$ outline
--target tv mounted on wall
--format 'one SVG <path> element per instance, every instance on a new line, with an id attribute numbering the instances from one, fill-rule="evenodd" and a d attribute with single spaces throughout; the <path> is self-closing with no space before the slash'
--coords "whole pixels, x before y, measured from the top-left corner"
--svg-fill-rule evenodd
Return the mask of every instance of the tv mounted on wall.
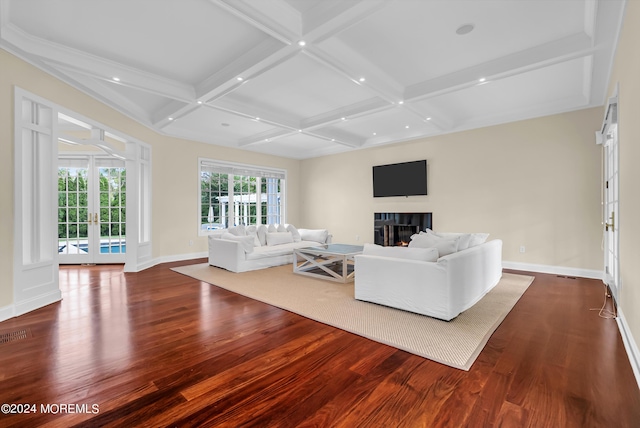
<path id="1" fill-rule="evenodd" d="M 427 195 L 427 165 L 426 160 L 415 161 L 384 165 L 373 166 L 373 197 L 379 197 L 404 196 Z"/>

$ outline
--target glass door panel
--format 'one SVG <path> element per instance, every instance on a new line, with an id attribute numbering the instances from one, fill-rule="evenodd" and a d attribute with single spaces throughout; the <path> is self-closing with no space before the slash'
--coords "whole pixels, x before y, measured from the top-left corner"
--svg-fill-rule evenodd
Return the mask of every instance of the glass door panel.
<path id="1" fill-rule="evenodd" d="M 124 255 L 126 251 L 126 173 L 124 162 L 110 159 L 96 159 L 99 184 L 98 188 L 99 214 L 98 222 L 99 242 L 97 257 L 101 260 L 107 259 L 112 260 L 116 258 L 124 260 Z"/>
<path id="2" fill-rule="evenodd" d="M 126 195 L 126 173 L 123 161 L 115 159 L 92 156 L 84 157 L 60 158 L 58 173 L 58 234 L 60 263 L 121 263 L 125 262 L 126 242 L 126 209 L 125 205 Z"/>
<path id="3" fill-rule="evenodd" d="M 89 172 L 89 158 L 77 158 L 75 159 L 66 159 L 59 163 L 58 174 L 58 250 L 62 262 L 73 263 L 86 263 L 90 262 L 89 234 L 90 230 L 88 182 Z"/>

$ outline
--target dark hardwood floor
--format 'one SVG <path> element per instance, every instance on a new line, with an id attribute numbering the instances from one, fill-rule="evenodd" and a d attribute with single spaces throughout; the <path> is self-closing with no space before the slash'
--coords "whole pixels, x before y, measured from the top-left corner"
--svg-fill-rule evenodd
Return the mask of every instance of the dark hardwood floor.
<path id="1" fill-rule="evenodd" d="M 26 410 L 18 405 L 29 404 L 30 414 L 0 414 L 0 427 L 68 426 L 162 426 L 267 427 L 272 426 L 361 427 L 640 427 L 640 394 L 614 319 L 601 319 L 591 308 L 601 308 L 605 291 L 600 281 L 535 274 L 536 279 L 498 329 L 468 372 L 451 368 L 260 303 L 170 271 L 170 267 L 204 260 L 161 265 L 136 274 L 123 274 L 121 266 L 61 267 L 60 279 L 63 301 L 0 324 L 0 334 L 22 332 L 0 344 L 0 403 L 15 403 L 10 410 Z"/>

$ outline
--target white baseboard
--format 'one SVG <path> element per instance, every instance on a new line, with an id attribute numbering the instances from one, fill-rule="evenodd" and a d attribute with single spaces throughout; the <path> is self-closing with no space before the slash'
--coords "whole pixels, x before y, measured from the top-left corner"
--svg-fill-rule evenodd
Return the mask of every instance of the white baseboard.
<path id="1" fill-rule="evenodd" d="M 62 300 L 62 296 L 61 291 L 58 289 L 43 295 L 40 295 L 34 298 L 15 304 L 16 303 L 0 308 L 0 322 L 16 317 L 41 308 L 43 307 Z"/>
<path id="2" fill-rule="evenodd" d="M 503 268 L 510 269 L 543 273 L 587 278 L 603 280 L 603 275 L 602 271 L 593 270 L 558 266 L 535 264 L 515 262 L 503 261 Z"/>
<path id="3" fill-rule="evenodd" d="M 616 319 L 627 354 L 637 382 L 640 390 L 640 352 L 636 343 L 631 333 L 621 308 L 618 308 L 618 316 Z"/>
<path id="4" fill-rule="evenodd" d="M 14 304 L 14 316 L 19 316 L 32 311 L 62 300 L 62 295 L 61 290 L 57 289 L 50 292 L 25 301 L 20 302 Z"/>
<path id="5" fill-rule="evenodd" d="M 195 259 L 204 258 L 208 257 L 208 252 L 203 252 L 199 253 L 194 253 L 182 254 L 167 256 L 160 257 L 146 261 L 133 267 L 126 265 L 125 272 L 139 272 L 143 270 L 147 269 L 159 264 L 179 261 Z"/>
<path id="6" fill-rule="evenodd" d="M 0 322 L 1 322 L 14 317 L 15 315 L 14 307 L 13 305 L 10 305 L 0 308 Z"/>

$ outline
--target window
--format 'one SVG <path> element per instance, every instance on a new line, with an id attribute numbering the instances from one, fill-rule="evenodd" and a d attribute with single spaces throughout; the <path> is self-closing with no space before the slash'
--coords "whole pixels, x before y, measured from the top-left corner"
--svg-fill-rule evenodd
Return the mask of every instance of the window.
<path id="1" fill-rule="evenodd" d="M 200 184 L 200 203 L 199 216 L 200 233 L 205 234 L 210 230 L 221 229 L 236 225 L 269 224 L 285 223 L 284 195 L 286 171 L 255 166 L 220 162 L 201 158 L 199 162 Z"/>

